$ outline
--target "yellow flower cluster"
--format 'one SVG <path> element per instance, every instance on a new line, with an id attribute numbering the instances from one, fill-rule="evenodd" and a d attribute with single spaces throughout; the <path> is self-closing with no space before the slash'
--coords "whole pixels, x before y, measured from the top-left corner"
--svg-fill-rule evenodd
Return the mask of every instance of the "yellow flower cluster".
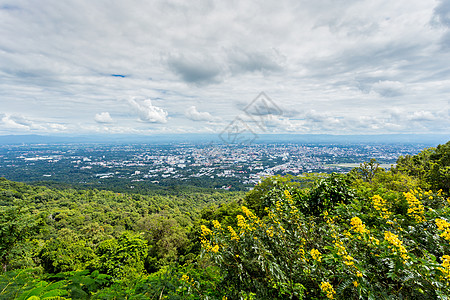
<path id="1" fill-rule="evenodd" d="M 293 205 L 293 200 L 291 195 L 288 190 L 285 190 L 284 193 L 287 199 L 289 204 L 292 205 Z"/>
<path id="2" fill-rule="evenodd" d="M 407 201 L 409 206 L 407 213 L 413 217 L 417 222 L 422 222 L 426 220 L 423 216 L 424 212 L 424 207 L 421 202 L 417 199 L 415 195 L 410 191 L 411 192 L 403 193 L 403 194 Z M 414 191 L 417 195 L 417 191 L 414 190 L 413 193 Z"/>
<path id="3" fill-rule="evenodd" d="M 371 199 L 373 203 L 374 208 L 381 213 L 381 215 L 384 219 L 388 219 L 391 214 L 387 208 L 387 202 L 382 197 L 378 195 L 374 195 Z"/>
<path id="4" fill-rule="evenodd" d="M 303 261 L 304 261 L 308 260 L 305 258 L 305 250 L 303 248 L 299 248 L 298 253 L 300 255 L 300 259 Z"/>
<path id="5" fill-rule="evenodd" d="M 215 253 L 217 253 L 219 250 L 219 245 L 217 244 L 211 248 L 211 251 Z"/>
<path id="6" fill-rule="evenodd" d="M 201 241 L 202 248 L 205 249 L 206 252 L 209 252 L 211 249 L 212 248 L 208 240 L 202 238 Z"/>
<path id="7" fill-rule="evenodd" d="M 354 264 L 354 259 L 353 257 L 349 255 L 345 255 L 344 257 L 343 255 L 344 260 L 344 264 L 348 266 L 353 266 Z"/>
<path id="8" fill-rule="evenodd" d="M 443 261 L 441 265 L 443 266 L 438 268 L 440 269 L 446 279 L 450 281 L 450 255 L 445 255 L 441 257 Z"/>
<path id="9" fill-rule="evenodd" d="M 399 240 L 398 236 L 388 231 L 385 231 L 384 236 L 385 240 L 389 242 L 392 246 L 390 246 L 390 248 L 397 252 L 399 252 L 401 257 L 405 260 L 409 259 L 411 258 L 407 255 L 407 251 L 406 249 L 403 245 L 401 240 Z"/>
<path id="10" fill-rule="evenodd" d="M 281 211 L 281 203 L 282 202 L 278 201 L 275 203 L 276 209 L 277 211 Z"/>
<path id="11" fill-rule="evenodd" d="M 182 281 L 186 282 L 186 283 L 191 285 L 193 286 L 195 285 L 194 280 L 194 279 L 189 277 L 189 276 L 185 274 L 184 273 L 180 279 Z"/>
<path id="12" fill-rule="evenodd" d="M 321 262 L 321 257 L 322 259 L 321 253 L 316 249 L 312 249 L 310 252 L 311 255 L 313 259 L 319 262 Z"/>
<path id="13" fill-rule="evenodd" d="M 254 225 L 257 225 L 261 227 L 263 225 L 260 219 L 250 211 L 247 207 L 243 206 L 241 208 L 249 220 L 250 222 L 250 224 L 248 224 L 248 229 L 251 230 L 256 230 L 256 226 Z"/>
<path id="14" fill-rule="evenodd" d="M 274 230 L 272 226 L 270 226 L 266 231 L 266 232 L 269 237 L 273 237 L 274 235 Z"/>
<path id="15" fill-rule="evenodd" d="M 201 225 L 201 235 L 205 237 L 205 236 L 212 235 L 212 231 L 204 225 Z"/>
<path id="16" fill-rule="evenodd" d="M 328 282 L 321 282 L 321 283 L 320 287 L 323 292 L 325 292 L 328 299 L 334 299 L 334 296 L 336 293 L 332 285 Z"/>
<path id="17" fill-rule="evenodd" d="M 284 190 L 284 193 L 287 199 L 288 197 L 288 199 L 292 198 L 292 197 L 289 192 L 288 190 Z"/>
<path id="18" fill-rule="evenodd" d="M 257 218 L 247 207 L 243 206 L 241 208 L 248 218 L 253 219 L 257 219 Z"/>
<path id="19" fill-rule="evenodd" d="M 336 241 L 334 244 L 336 248 L 338 251 L 338 255 L 342 256 L 347 255 L 347 252 L 344 245 L 342 241 Z"/>
<path id="20" fill-rule="evenodd" d="M 206 236 L 211 235 L 213 235 L 213 232 L 208 228 L 204 225 L 201 225 L 201 241 L 202 247 L 206 250 L 204 251 L 209 252 L 212 248 L 210 243 L 206 238 Z"/>
<path id="21" fill-rule="evenodd" d="M 369 240 L 372 244 L 379 245 L 380 242 L 379 241 L 377 238 L 371 236 L 370 235 Z"/>
<path id="22" fill-rule="evenodd" d="M 215 220 L 212 221 L 214 228 L 215 228 L 219 230 L 221 229 L 221 225 L 219 221 Z"/>
<path id="23" fill-rule="evenodd" d="M 436 226 L 438 227 L 438 230 L 444 231 L 439 235 L 442 237 L 446 240 L 450 241 L 450 223 L 445 220 L 437 218 L 438 219 L 435 219 Z"/>
<path id="24" fill-rule="evenodd" d="M 348 255 L 348 253 L 342 241 L 335 241 L 334 245 L 338 251 L 337 254 L 343 257 L 345 265 L 350 266 L 354 265 L 354 259 L 352 256 Z"/>
<path id="25" fill-rule="evenodd" d="M 189 280 L 189 276 L 185 274 L 183 274 L 181 278 L 182 281 L 184 281 L 188 282 Z"/>
<path id="26" fill-rule="evenodd" d="M 235 240 L 238 241 L 239 239 L 239 237 L 235 231 L 231 226 L 228 226 L 227 228 L 229 231 L 231 236 L 231 240 Z"/>
<path id="27" fill-rule="evenodd" d="M 239 228 L 240 226 L 241 231 L 240 231 L 241 233 L 245 232 L 245 231 L 248 227 L 248 225 L 247 225 L 245 217 L 241 215 L 237 215 L 237 220 L 238 218 L 237 224 Z"/>
<path id="28" fill-rule="evenodd" d="M 369 229 L 368 231 L 365 226 L 362 222 L 362 220 L 358 217 L 353 217 L 351 220 L 350 224 L 352 225 L 352 229 L 356 232 L 361 234 L 368 233 L 369 233 Z"/>

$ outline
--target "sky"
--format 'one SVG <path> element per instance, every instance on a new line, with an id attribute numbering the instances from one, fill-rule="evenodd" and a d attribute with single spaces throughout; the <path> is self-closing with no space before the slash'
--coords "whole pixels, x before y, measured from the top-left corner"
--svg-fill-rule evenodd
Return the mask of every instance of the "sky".
<path id="1" fill-rule="evenodd" d="M 230 130 L 260 133 L 331 134 L 450 134 L 450 0 L 314 0 L 240 1 L 167 0 L 163 1 L 115 0 L 0 0 L 0 135 L 19 134 L 66 135 L 89 134 L 165 134 L 208 133 L 221 134 Z"/>

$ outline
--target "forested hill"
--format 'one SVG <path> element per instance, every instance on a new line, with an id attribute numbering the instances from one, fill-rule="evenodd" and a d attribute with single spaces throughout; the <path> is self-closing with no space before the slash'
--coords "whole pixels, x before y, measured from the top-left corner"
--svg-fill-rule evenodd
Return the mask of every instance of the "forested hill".
<path id="1" fill-rule="evenodd" d="M 344 298 L 445 299 L 450 292 L 450 142 L 435 148 L 425 149 L 417 155 L 398 158 L 396 167 L 389 171 L 379 168 L 376 161 L 372 160 L 344 175 L 313 174 L 306 176 L 270 176 L 246 194 L 229 192 L 179 192 L 175 194 L 155 195 L 124 194 L 109 191 L 62 189 L 32 186 L 0 179 L 0 258 L 2 265 L 0 280 L 0 299 L 289 299 L 340 299 Z"/>

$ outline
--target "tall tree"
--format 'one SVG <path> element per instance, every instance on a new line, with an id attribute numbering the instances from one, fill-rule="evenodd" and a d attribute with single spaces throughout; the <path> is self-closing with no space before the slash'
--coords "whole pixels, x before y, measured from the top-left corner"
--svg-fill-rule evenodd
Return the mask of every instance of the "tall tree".
<path id="1" fill-rule="evenodd" d="M 0 260 L 2 264 L 2 270 L 6 273 L 14 248 L 17 246 L 31 235 L 37 232 L 37 231 L 42 224 L 40 217 L 31 213 L 30 211 L 30 207 L 23 202 L 17 202 L 10 206 L 4 206 L 0 207 Z"/>

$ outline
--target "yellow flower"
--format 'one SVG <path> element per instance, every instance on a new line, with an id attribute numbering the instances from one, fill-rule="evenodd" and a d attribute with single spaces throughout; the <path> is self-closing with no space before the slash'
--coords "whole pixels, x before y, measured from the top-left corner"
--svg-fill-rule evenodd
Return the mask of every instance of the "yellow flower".
<path id="1" fill-rule="evenodd" d="M 376 210 L 379 211 L 384 219 L 388 219 L 391 214 L 387 208 L 387 202 L 382 197 L 378 195 L 374 195 L 371 199 L 373 201 L 373 205 Z"/>
<path id="2" fill-rule="evenodd" d="M 312 249 L 310 252 L 310 253 L 314 260 L 319 261 L 317 262 L 321 262 L 321 253 L 316 249 Z"/>
<path id="3" fill-rule="evenodd" d="M 321 283 L 320 287 L 323 292 L 325 292 L 328 299 L 334 299 L 335 291 L 332 286 L 329 282 L 321 282 Z"/>
<path id="4" fill-rule="evenodd" d="M 438 219 L 435 219 L 436 226 L 438 227 L 438 230 L 444 231 L 439 235 L 442 237 L 446 240 L 450 241 L 450 223 L 445 220 L 437 218 Z"/>
<path id="5" fill-rule="evenodd" d="M 250 217 L 254 217 L 254 215 L 247 207 L 243 206 L 241 208 L 246 215 L 246 216 L 250 218 Z"/>
<path id="6" fill-rule="evenodd" d="M 182 281 L 189 282 L 189 276 L 185 274 L 183 274 L 181 278 Z"/>
<path id="7" fill-rule="evenodd" d="M 449 255 L 445 255 L 441 258 L 443 261 L 441 265 L 443 266 L 438 268 L 441 271 L 446 279 L 450 281 L 450 257 Z"/>
<path id="8" fill-rule="evenodd" d="M 220 225 L 219 221 L 215 220 L 212 221 L 214 228 L 219 229 L 221 229 L 221 223 Z"/>
<path id="9" fill-rule="evenodd" d="M 284 195 L 285 193 L 286 198 L 291 198 L 292 197 L 289 192 L 288 190 L 284 190 Z"/>
<path id="10" fill-rule="evenodd" d="M 359 285 L 357 281 L 354 281 L 353 283 L 355 287 L 359 287 L 357 286 Z"/>
<path id="11" fill-rule="evenodd" d="M 266 232 L 269 237 L 273 237 L 274 233 L 274 230 L 272 226 L 270 226 L 266 231 Z"/>
<path id="12" fill-rule="evenodd" d="M 303 248 L 300 248 L 298 251 L 299 254 L 302 260 L 305 261 L 305 252 Z"/>
<path id="13" fill-rule="evenodd" d="M 378 239 L 371 236 L 369 237 L 369 241 L 377 245 L 379 245 L 379 240 Z"/>
<path id="14" fill-rule="evenodd" d="M 219 250 L 219 245 L 216 244 L 215 246 L 211 248 L 211 251 L 215 253 L 217 253 Z"/>
<path id="15" fill-rule="evenodd" d="M 284 193 L 287 199 L 289 204 L 292 205 L 293 205 L 293 200 L 291 195 L 288 190 L 285 190 Z"/>
<path id="16" fill-rule="evenodd" d="M 277 211 L 281 211 L 281 203 L 282 202 L 278 201 L 275 203 L 276 209 Z"/>
<path id="17" fill-rule="evenodd" d="M 237 225 L 241 228 L 245 230 L 245 229 L 247 226 L 246 222 L 245 217 L 241 215 L 237 215 L 237 219 L 238 219 Z"/>
<path id="18" fill-rule="evenodd" d="M 406 249 L 403 245 L 401 240 L 399 240 L 398 236 L 388 231 L 386 231 L 384 235 L 385 236 L 385 240 L 389 242 L 392 246 L 391 248 L 395 251 L 393 252 L 399 252 L 400 256 L 405 260 L 409 259 L 410 258 L 407 254 L 407 250 Z"/>
<path id="19" fill-rule="evenodd" d="M 334 244 L 338 251 L 338 255 L 343 256 L 343 255 L 347 255 L 347 252 L 344 245 L 343 246 L 343 242 L 339 241 L 338 243 L 336 240 L 335 244 Z"/>
<path id="20" fill-rule="evenodd" d="M 344 258 L 344 264 L 348 266 L 350 266 L 354 265 L 354 261 L 353 263 L 354 258 L 349 255 L 345 255 Z"/>
<path id="21" fill-rule="evenodd" d="M 231 236 L 231 240 L 237 240 L 238 242 L 239 238 L 239 237 L 235 231 L 231 226 L 228 226 L 227 228 L 229 231 Z"/>
<path id="22" fill-rule="evenodd" d="M 212 234 L 212 231 L 204 225 L 201 225 L 201 228 L 202 236 L 206 236 Z"/>
<path id="23" fill-rule="evenodd" d="M 352 229 L 356 232 L 362 234 L 370 232 L 367 230 L 359 217 L 353 217 L 351 220 Z"/>
<path id="24" fill-rule="evenodd" d="M 413 217 L 416 221 L 417 222 L 422 222 L 426 220 L 423 216 L 424 212 L 424 207 L 420 201 L 416 198 L 414 194 L 418 194 L 416 190 L 415 193 L 410 192 L 404 193 L 403 194 L 408 203 L 409 207 L 407 213 Z"/>

